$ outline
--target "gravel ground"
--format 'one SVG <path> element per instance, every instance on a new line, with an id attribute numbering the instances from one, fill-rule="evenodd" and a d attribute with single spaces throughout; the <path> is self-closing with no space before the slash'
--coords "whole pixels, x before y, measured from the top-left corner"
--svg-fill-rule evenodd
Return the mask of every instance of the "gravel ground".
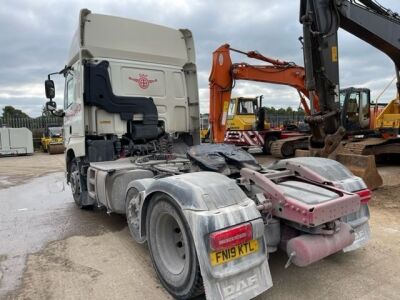
<path id="1" fill-rule="evenodd" d="M 168 299 L 169 297 L 158 281 L 152 266 L 147 247 L 135 243 L 129 235 L 124 217 L 113 214 L 109 216 L 103 210 L 83 211 L 75 208 L 69 189 L 63 178 L 63 155 L 52 155 L 37 153 L 33 156 L 0 158 L 0 299 L 138 299 Z M 385 167 L 379 169 L 384 178 L 385 186 L 374 192 L 371 204 L 371 227 L 373 238 L 367 246 L 357 251 L 345 254 L 339 253 L 306 268 L 291 267 L 284 269 L 287 258 L 282 252 L 271 255 L 270 264 L 274 287 L 256 299 L 398 299 L 400 294 L 400 193 L 400 167 Z M 268 157 L 256 155 L 263 164 L 273 160 Z"/>

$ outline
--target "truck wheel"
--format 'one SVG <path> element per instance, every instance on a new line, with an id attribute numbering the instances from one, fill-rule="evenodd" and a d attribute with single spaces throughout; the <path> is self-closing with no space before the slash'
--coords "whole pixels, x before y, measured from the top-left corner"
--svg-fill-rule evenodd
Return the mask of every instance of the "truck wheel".
<path id="1" fill-rule="evenodd" d="M 152 200 L 147 211 L 146 226 L 147 241 L 151 256 L 152 261 L 159 279 L 168 292 L 176 299 L 189 299 L 195 297 L 204 293 L 204 289 L 198 260 L 192 236 L 188 225 L 180 210 L 173 204 L 173 200 L 168 196 L 164 194 L 158 194 Z"/>
<path id="2" fill-rule="evenodd" d="M 264 144 L 262 150 L 264 154 L 271 154 L 271 145 L 274 141 L 278 140 L 278 137 L 274 135 L 269 135 L 271 136 L 266 136 L 264 140 Z"/>
<path id="3" fill-rule="evenodd" d="M 80 173 L 78 167 L 78 165 L 76 159 L 71 160 L 70 173 L 70 184 L 74 200 L 77 206 L 82 209 L 90 208 L 94 207 L 91 205 L 83 205 L 83 198 L 80 185 Z"/>

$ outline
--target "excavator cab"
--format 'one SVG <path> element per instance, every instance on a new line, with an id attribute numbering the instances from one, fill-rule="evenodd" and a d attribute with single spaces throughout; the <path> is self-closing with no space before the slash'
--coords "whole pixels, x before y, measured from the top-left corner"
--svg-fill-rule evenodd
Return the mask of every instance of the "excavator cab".
<path id="1" fill-rule="evenodd" d="M 253 130 L 257 120 L 257 115 L 262 105 L 262 96 L 253 98 L 241 97 L 231 99 L 228 110 L 227 123 L 227 130 L 236 130 L 240 131 L 249 130 Z M 263 129 L 269 129 L 270 126 L 265 117 L 264 121 L 264 125 Z"/>
<path id="2" fill-rule="evenodd" d="M 340 98 L 341 120 L 342 126 L 349 132 L 366 130 L 370 130 L 370 120 L 371 116 L 370 107 L 370 90 L 365 88 L 352 88 L 342 89 L 340 93 Z"/>
<path id="3" fill-rule="evenodd" d="M 210 134 L 209 118 L 209 114 L 200 114 L 200 138 L 202 143 L 206 143 L 209 142 Z"/>

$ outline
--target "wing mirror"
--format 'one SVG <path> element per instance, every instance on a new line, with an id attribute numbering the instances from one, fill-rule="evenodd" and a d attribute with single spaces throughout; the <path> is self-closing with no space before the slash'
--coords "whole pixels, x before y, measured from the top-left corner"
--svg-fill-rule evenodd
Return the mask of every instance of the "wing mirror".
<path id="1" fill-rule="evenodd" d="M 49 103 L 48 101 L 46 104 L 46 108 L 48 104 L 52 102 L 55 103 L 54 101 L 51 101 L 55 96 L 55 88 L 54 81 L 50 79 L 46 79 L 48 80 L 45 80 L 45 90 L 46 98 L 50 99 Z"/>

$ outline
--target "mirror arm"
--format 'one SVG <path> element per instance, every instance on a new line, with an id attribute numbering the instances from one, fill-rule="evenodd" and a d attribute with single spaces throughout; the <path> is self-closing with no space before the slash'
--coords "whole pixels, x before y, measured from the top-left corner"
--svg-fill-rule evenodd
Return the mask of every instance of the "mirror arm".
<path id="1" fill-rule="evenodd" d="M 48 80 L 52 79 L 49 77 L 52 75 L 61 74 L 58 72 L 54 72 L 49 74 L 48 75 Z"/>
<path id="2" fill-rule="evenodd" d="M 67 64 L 63 69 L 57 72 L 55 72 L 48 74 L 48 79 L 50 80 L 51 75 L 63 75 L 61 74 L 65 75 L 65 73 L 73 69 L 71 66 L 67 66 Z"/>
<path id="3" fill-rule="evenodd" d="M 71 66 L 69 66 L 65 65 L 65 67 L 57 73 L 55 74 L 61 74 L 59 75 L 63 74 L 62 75 L 66 76 L 66 75 L 69 71 L 73 69 Z"/>

